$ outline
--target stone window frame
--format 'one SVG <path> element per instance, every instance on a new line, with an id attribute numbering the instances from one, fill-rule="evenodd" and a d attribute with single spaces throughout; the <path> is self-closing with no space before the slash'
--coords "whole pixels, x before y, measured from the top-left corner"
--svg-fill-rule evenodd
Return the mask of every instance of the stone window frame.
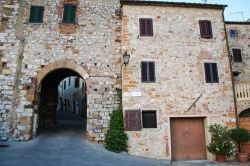
<path id="1" fill-rule="evenodd" d="M 203 67 L 203 72 L 205 84 L 210 85 L 215 85 L 220 84 L 220 73 L 219 66 L 219 62 L 212 61 L 206 60 L 208 61 L 203 61 L 202 65 Z M 207 82 L 206 78 L 205 63 L 212 63 L 216 64 L 217 68 L 217 70 L 218 82 Z"/>
<path id="2" fill-rule="evenodd" d="M 239 30 L 236 28 L 230 28 L 228 33 L 229 33 L 230 38 L 238 38 L 239 36 Z M 237 36 L 231 36 L 231 31 L 237 31 Z"/>
<path id="3" fill-rule="evenodd" d="M 140 109 L 141 111 L 141 129 L 143 130 L 147 130 L 158 129 L 159 127 L 159 111 L 157 109 L 153 108 L 154 109 Z M 144 127 L 143 122 L 143 112 L 153 112 L 153 110 L 156 114 L 156 127 L 146 128 Z"/>
<path id="4" fill-rule="evenodd" d="M 212 20 L 213 19 L 209 19 L 208 18 L 204 19 L 200 19 L 198 20 L 199 34 L 200 38 L 203 39 L 209 40 L 213 39 L 214 35 L 215 35 L 214 32 L 213 24 L 214 24 Z M 207 33 L 210 32 L 207 30 L 211 30 L 210 31 L 211 34 Z M 205 31 L 204 33 L 204 29 L 201 28 L 205 28 Z M 203 27 L 204 26 L 206 27 Z"/>
<path id="5" fill-rule="evenodd" d="M 232 46 L 230 49 L 231 60 L 233 63 L 237 63 L 240 64 L 244 63 L 244 59 L 245 59 L 243 52 L 243 48 L 239 46 Z M 233 49 L 240 49 L 241 50 L 241 54 L 242 62 L 234 62 L 233 51 Z"/>
<path id="6" fill-rule="evenodd" d="M 159 115 L 159 110 L 154 108 L 150 109 L 152 108 L 144 108 L 146 109 L 142 108 L 144 109 L 127 109 L 123 110 L 125 118 L 124 124 L 126 132 L 127 131 L 136 131 L 151 130 L 155 130 L 159 129 L 159 118 L 160 120 Z M 156 113 L 156 128 L 144 128 L 143 125 L 143 112 L 147 112 L 148 111 L 155 111 Z M 127 128 L 127 123 L 129 123 L 129 119 L 128 121 L 126 117 L 128 112 L 130 112 L 131 111 L 135 111 L 139 113 L 140 114 L 140 118 L 138 119 L 140 123 L 140 125 L 138 129 L 135 129 L 135 130 L 128 127 Z"/>
<path id="7" fill-rule="evenodd" d="M 66 25 L 76 25 L 78 22 L 78 11 L 77 13 L 79 6 L 77 2 L 64 2 L 63 5 L 63 7 L 61 19 L 61 24 Z M 75 5 L 76 6 L 75 13 L 75 18 L 74 23 L 71 23 L 63 22 L 64 9 L 65 5 Z"/>
<path id="8" fill-rule="evenodd" d="M 26 20 L 29 26 L 30 25 L 42 25 L 46 23 L 46 18 L 45 20 L 46 16 L 47 11 L 48 13 L 46 5 L 42 3 L 33 3 L 29 5 L 28 4 L 28 8 L 27 12 L 28 10 Z M 43 13 L 43 22 L 30 22 L 30 17 L 31 7 L 33 6 L 37 6 L 42 7 L 44 8 Z"/>
<path id="9" fill-rule="evenodd" d="M 137 30 L 137 34 L 138 34 L 137 38 L 150 38 L 148 39 L 155 37 L 155 28 L 156 30 L 155 26 L 156 28 L 155 24 L 154 17 L 149 15 L 141 15 L 137 16 L 137 21 L 136 19 L 137 23 L 136 22 Z M 153 30 L 152 34 L 153 32 L 152 36 L 141 36 L 140 33 L 140 19 L 152 19 L 152 32 Z"/>
<path id="10" fill-rule="evenodd" d="M 156 60 L 152 59 L 143 59 L 138 63 L 140 63 L 139 67 L 140 66 L 139 72 L 140 70 L 139 75 L 140 81 L 139 82 L 143 84 L 151 84 L 149 85 L 156 83 L 157 83 L 157 78 L 156 65 L 156 63 L 157 65 Z M 144 62 L 153 62 L 154 64 L 154 81 L 142 81 L 142 63 Z"/>

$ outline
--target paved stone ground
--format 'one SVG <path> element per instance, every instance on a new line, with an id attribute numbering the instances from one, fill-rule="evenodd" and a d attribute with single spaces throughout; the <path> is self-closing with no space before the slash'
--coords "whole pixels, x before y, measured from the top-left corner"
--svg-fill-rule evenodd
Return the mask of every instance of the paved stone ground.
<path id="1" fill-rule="evenodd" d="M 43 130 L 36 139 L 34 139 L 28 142 L 22 142 L 0 143 L 1 144 L 9 144 L 10 146 L 6 148 L 0 148 L 0 166 L 166 166 L 170 165 L 175 166 L 208 166 L 241 165 L 238 163 L 230 163 L 220 164 L 213 162 L 208 161 L 204 161 L 172 162 L 161 160 L 157 160 L 139 157 L 128 155 L 125 153 L 118 154 L 110 152 L 104 149 L 102 145 L 92 144 L 87 141 L 84 136 L 83 127 L 84 122 L 78 117 L 70 116 L 63 114 L 59 114 L 58 127 L 48 130 Z"/>

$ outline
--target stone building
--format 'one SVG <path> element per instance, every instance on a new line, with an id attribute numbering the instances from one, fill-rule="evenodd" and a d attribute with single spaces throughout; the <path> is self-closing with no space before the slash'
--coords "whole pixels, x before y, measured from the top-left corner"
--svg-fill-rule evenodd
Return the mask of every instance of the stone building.
<path id="1" fill-rule="evenodd" d="M 235 126 L 235 106 L 234 102 L 232 80 L 223 15 L 225 6 L 221 5 L 210 5 L 164 2 L 140 1 L 122 1 L 123 14 L 122 21 L 122 51 L 130 53 L 130 61 L 122 70 L 123 107 L 126 120 L 125 126 L 128 131 L 129 138 L 129 151 L 131 154 L 164 159 L 180 160 L 201 159 L 211 159 L 211 154 L 206 151 L 206 145 L 210 142 L 210 137 L 208 131 L 208 125 L 214 123 L 218 123 L 229 126 Z"/>
<path id="2" fill-rule="evenodd" d="M 41 111 L 47 119 L 44 123 L 53 123 L 53 113 L 56 109 L 58 92 L 57 87 L 61 80 L 70 76 L 77 76 L 85 80 L 87 85 L 88 105 L 88 117 L 87 134 L 90 141 L 102 142 L 104 139 L 104 134 L 108 126 L 109 115 L 116 105 L 113 100 L 115 89 L 120 87 L 121 81 L 121 72 L 120 68 L 121 54 L 121 17 L 115 13 L 115 10 L 121 6 L 118 0 L 93 0 L 89 1 L 81 0 L 49 0 L 45 1 L 35 0 L 9 0 L 7 1 L 0 1 L 1 25 L 0 38 L 1 60 L 0 87 L 0 109 L 1 113 L 0 126 L 0 130 L 1 140 L 27 140 L 34 136 L 38 122 L 34 117 L 38 117 L 38 121 L 42 119 L 38 116 Z"/>
<path id="3" fill-rule="evenodd" d="M 81 77 L 86 83 L 87 105 L 87 131 L 88 141 L 103 142 L 109 121 L 109 115 L 117 105 L 113 99 L 116 88 L 123 88 L 123 106 L 126 130 L 129 136 L 129 154 L 156 158 L 177 160 L 184 159 L 211 159 L 211 154 L 206 151 L 206 145 L 210 140 L 207 125 L 214 123 L 218 123 L 232 127 L 235 126 L 235 108 L 232 79 L 223 14 L 225 6 L 219 5 L 149 1 L 88 0 L 19 0 L 0 1 L 0 125 L 0 134 L 1 140 L 15 140 L 26 141 L 35 136 L 39 122 L 46 125 L 55 124 L 54 117 L 58 101 L 58 84 L 64 79 L 70 76 Z M 124 65 L 122 58 L 126 51 L 131 56 L 128 64 Z M 187 151 L 181 151 L 180 144 L 181 142 Z M 46 118 L 40 117 L 41 113 Z"/>
<path id="4" fill-rule="evenodd" d="M 83 116 L 83 114 L 86 118 L 87 113 L 85 108 L 87 105 L 85 99 L 86 101 L 86 88 L 85 81 L 82 79 L 78 77 L 68 77 L 61 81 L 58 87 L 58 93 L 57 111 L 72 113 L 73 114 Z"/>
<path id="5" fill-rule="evenodd" d="M 239 123 L 240 127 L 244 127 L 250 131 L 250 22 L 248 21 L 246 22 L 226 22 L 227 32 L 228 35 L 229 49 L 231 57 L 232 68 L 233 70 L 235 86 L 235 91 L 237 99 L 237 109 L 239 117 Z M 244 146 L 244 150 L 250 155 L 250 142 L 246 142 Z"/>

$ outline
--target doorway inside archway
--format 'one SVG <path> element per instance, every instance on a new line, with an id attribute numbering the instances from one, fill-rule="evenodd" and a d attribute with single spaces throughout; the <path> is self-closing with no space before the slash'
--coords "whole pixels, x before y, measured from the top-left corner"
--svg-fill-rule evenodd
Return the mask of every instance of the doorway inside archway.
<path id="1" fill-rule="evenodd" d="M 46 133 L 61 134 L 65 134 L 65 132 L 75 132 L 81 135 L 86 135 L 86 129 L 87 121 L 86 123 L 87 115 L 87 105 L 86 84 L 85 80 L 76 72 L 70 69 L 65 68 L 61 68 L 52 71 L 46 75 L 43 79 L 41 83 L 41 87 L 39 101 L 39 117 L 38 130 L 39 134 Z"/>

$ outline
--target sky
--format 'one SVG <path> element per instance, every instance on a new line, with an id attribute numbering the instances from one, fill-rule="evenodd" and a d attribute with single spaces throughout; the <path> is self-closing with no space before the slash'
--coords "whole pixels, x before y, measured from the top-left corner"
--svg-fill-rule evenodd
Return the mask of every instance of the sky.
<path id="1" fill-rule="evenodd" d="M 224 4 L 229 6 L 225 9 L 225 20 L 228 21 L 243 21 L 243 17 L 244 17 L 244 21 L 250 19 L 250 0 L 207 0 L 207 3 L 210 4 Z M 185 2 L 198 3 L 202 3 L 205 1 L 203 0 L 167 0 L 165 1 L 174 2 Z M 241 11 L 242 13 L 243 11 L 243 16 L 242 15 Z"/>

